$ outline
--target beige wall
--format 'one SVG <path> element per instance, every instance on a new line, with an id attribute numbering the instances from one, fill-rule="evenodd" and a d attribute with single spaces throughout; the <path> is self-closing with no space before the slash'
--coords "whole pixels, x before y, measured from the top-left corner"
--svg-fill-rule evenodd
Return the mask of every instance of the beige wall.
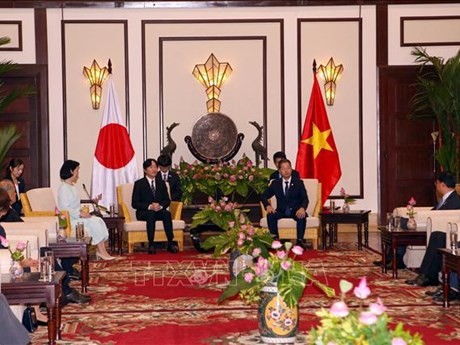
<path id="1" fill-rule="evenodd" d="M 337 86 L 337 97 L 334 106 L 327 109 L 341 159 L 343 175 L 333 194 L 343 185 L 352 195 L 364 190 L 364 196 L 356 207 L 377 210 L 378 190 L 378 145 L 375 12 L 375 6 L 342 6 L 336 7 L 231 8 L 225 9 L 66 9 L 51 9 L 47 10 L 49 63 L 50 158 L 51 186 L 56 188 L 59 182 L 58 171 L 64 157 L 63 124 L 63 108 L 67 114 L 67 134 L 68 156 L 82 163 L 81 182 L 90 185 L 93 154 L 103 110 L 91 110 L 87 83 L 81 71 L 95 59 L 103 66 L 110 57 L 114 64 L 114 79 L 122 109 L 130 111 L 128 124 L 140 167 L 144 156 L 156 157 L 164 143 L 161 133 L 172 121 L 181 123 L 173 132 L 178 148 L 174 157 L 176 163 L 181 155 L 187 160 L 193 160 L 183 140 L 199 117 L 205 113 L 205 90 L 191 75 L 194 65 L 204 63 L 211 52 L 221 61 L 230 63 L 235 70 L 222 90 L 222 112 L 230 116 L 246 137 L 238 158 L 244 151 L 253 158 L 250 145 L 256 133 L 248 121 L 255 120 L 262 124 L 265 108 L 267 119 L 267 145 L 270 154 L 281 148 L 283 134 L 287 154 L 294 162 L 297 151 L 299 114 L 303 125 L 312 83 L 311 62 L 314 57 L 320 65 L 333 56 L 336 62 L 344 65 L 344 73 Z M 411 47 L 400 47 L 400 17 L 460 15 L 460 5 L 389 6 L 389 64 L 412 64 Z M 23 51 L 0 52 L 0 59 L 12 59 L 21 63 L 35 63 L 35 51 L 32 9 L 2 9 L 0 20 L 21 20 L 23 24 Z M 454 55 L 459 46 L 429 46 L 429 52 L 448 57 Z M 267 62 L 266 102 L 263 97 L 264 79 L 262 64 L 264 55 Z M 65 27 L 65 57 L 62 48 L 61 20 L 82 22 L 68 22 Z M 204 21 L 173 24 L 167 20 L 199 20 Z M 360 120 L 362 127 L 363 147 L 358 146 Z M 68 102 L 63 103 L 63 77 Z M 126 21 L 126 29 L 122 23 L 106 23 L 107 20 Z M 363 186 L 360 185 L 360 166 L 363 167 Z M 129 95 L 129 108 L 125 109 L 125 100 Z M 284 133 L 280 122 L 283 112 L 284 118 Z M 298 28 L 303 39 L 297 43 Z M 439 25 L 442 30 L 449 30 L 449 25 Z M 220 19 L 228 21 L 213 23 L 208 21 Z M 363 24 L 360 32 L 358 23 L 360 17 Z M 361 89 L 362 103 L 358 97 Z M 129 77 L 126 84 L 125 71 Z"/>

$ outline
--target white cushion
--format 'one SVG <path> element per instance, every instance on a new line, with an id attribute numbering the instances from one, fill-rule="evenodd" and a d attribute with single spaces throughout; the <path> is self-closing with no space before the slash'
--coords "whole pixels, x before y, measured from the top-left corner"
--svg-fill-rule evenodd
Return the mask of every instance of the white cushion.
<path id="1" fill-rule="evenodd" d="M 56 205 L 55 197 L 52 189 L 48 187 L 44 188 L 40 188 L 32 189 L 26 192 L 32 211 L 52 211 L 55 209 Z"/>
<path id="2" fill-rule="evenodd" d="M 129 222 L 124 224 L 124 229 L 126 232 L 135 231 L 146 231 L 146 221 L 139 221 L 135 220 L 137 221 Z M 173 225 L 173 229 L 176 230 L 181 229 L 185 229 L 185 222 L 182 220 L 174 220 L 172 221 Z M 155 226 L 156 230 L 164 230 L 163 223 L 162 221 L 156 221 Z"/>
<path id="3" fill-rule="evenodd" d="M 40 223 L 30 223 L 18 222 L 14 223 L 6 222 L 0 223 L 0 224 L 5 230 L 7 237 L 15 235 L 15 236 L 20 235 L 28 236 L 29 235 L 34 235 L 38 237 L 39 241 L 39 246 L 44 247 L 48 246 L 49 241 L 48 236 L 48 230 L 46 224 Z"/>
<path id="4" fill-rule="evenodd" d="M 57 230 L 59 226 L 58 216 L 41 216 L 37 217 L 33 216 L 34 217 L 22 217 L 22 220 L 26 223 L 40 223 L 45 226 L 48 231 L 48 236 L 49 242 L 54 243 L 57 241 Z"/>
<path id="5" fill-rule="evenodd" d="M 293 219 L 287 218 L 283 218 L 278 220 L 278 228 L 282 229 L 283 228 L 294 228 L 296 227 L 296 223 Z M 306 228 L 315 227 L 319 227 L 320 225 L 320 219 L 317 217 L 307 217 L 307 219 Z M 268 228 L 267 218 L 265 217 L 260 220 L 260 226 L 263 228 Z"/>

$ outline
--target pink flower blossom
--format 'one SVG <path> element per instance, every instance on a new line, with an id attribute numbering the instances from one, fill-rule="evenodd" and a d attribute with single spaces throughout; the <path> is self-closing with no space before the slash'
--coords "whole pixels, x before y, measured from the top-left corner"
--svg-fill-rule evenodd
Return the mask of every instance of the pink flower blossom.
<path id="1" fill-rule="evenodd" d="M 210 195 L 208 198 L 208 203 L 212 203 L 214 200 Z"/>
<path id="2" fill-rule="evenodd" d="M 391 345 L 407 345 L 406 341 L 404 339 L 397 337 L 396 337 L 392 339 Z"/>
<path id="3" fill-rule="evenodd" d="M 281 268 L 286 271 L 290 270 L 291 266 L 292 266 L 291 262 L 286 260 L 287 261 L 283 261 L 281 264 Z"/>
<path id="4" fill-rule="evenodd" d="M 221 211 L 221 207 L 220 206 L 216 206 L 215 209 L 218 213 L 219 212 Z"/>
<path id="5" fill-rule="evenodd" d="M 249 272 L 244 274 L 244 279 L 247 283 L 251 283 L 252 282 L 254 278 L 254 274 Z"/>
<path id="6" fill-rule="evenodd" d="M 252 182 L 254 180 L 254 176 L 253 175 L 249 175 L 248 178 L 248 180 Z"/>
<path id="7" fill-rule="evenodd" d="M 231 175 L 230 178 L 230 182 L 235 182 L 236 180 L 236 176 L 235 175 Z"/>
<path id="8" fill-rule="evenodd" d="M 264 257 L 259 257 L 255 267 L 255 272 L 257 276 L 261 276 L 262 275 L 267 271 L 269 267 L 269 263 L 268 260 L 263 258 Z"/>
<path id="9" fill-rule="evenodd" d="M 257 247 L 258 248 L 254 248 L 252 252 L 252 256 L 254 257 L 258 257 L 261 253 L 261 249 Z"/>
<path id="10" fill-rule="evenodd" d="M 383 304 L 380 298 L 377 298 L 377 303 L 370 303 L 369 306 L 370 311 L 374 314 L 378 316 L 384 313 L 386 310 L 387 309 Z"/>
<path id="11" fill-rule="evenodd" d="M 273 249 L 278 249 L 282 247 L 282 243 L 280 241 L 276 240 L 274 241 L 273 241 L 271 246 L 272 246 Z"/>
<path id="12" fill-rule="evenodd" d="M 369 311 L 363 311 L 365 312 L 361 312 L 359 319 L 360 322 L 366 325 L 371 325 L 376 323 L 377 321 L 377 316 L 373 313 Z"/>
<path id="13" fill-rule="evenodd" d="M 0 242 L 2 246 L 6 248 L 9 247 L 9 242 L 5 237 L 1 236 L 0 237 Z"/>
<path id="14" fill-rule="evenodd" d="M 301 247 L 296 245 L 296 247 L 295 245 L 292 249 L 292 252 L 297 255 L 302 255 L 304 251 L 305 250 Z"/>
<path id="15" fill-rule="evenodd" d="M 278 258 L 280 259 L 284 259 L 286 256 L 286 252 L 283 250 L 279 250 L 278 252 L 277 250 L 277 254 L 276 252 Z"/>
<path id="16" fill-rule="evenodd" d="M 354 291 L 355 296 L 361 299 L 365 299 L 369 296 L 371 292 L 368 286 L 367 285 L 366 277 L 362 277 L 362 278 L 358 286 L 354 288 L 353 293 Z"/>
<path id="17" fill-rule="evenodd" d="M 349 313 L 348 307 L 345 302 L 341 301 L 337 301 L 331 306 L 330 311 L 331 314 L 336 317 L 346 317 Z"/>
<path id="18" fill-rule="evenodd" d="M 248 235 L 253 236 L 255 232 L 254 228 L 251 226 L 248 230 Z"/>
<path id="19" fill-rule="evenodd" d="M 229 228 L 233 228 L 235 224 L 235 222 L 234 221 L 230 221 L 229 223 L 228 221 Z"/>
<path id="20" fill-rule="evenodd" d="M 416 201 L 414 197 L 412 196 L 409 201 L 409 203 L 408 201 L 409 205 L 414 206 L 416 205 Z"/>
<path id="21" fill-rule="evenodd" d="M 225 211 L 230 212 L 232 209 L 231 205 L 227 204 L 228 205 L 225 205 L 224 209 Z"/>
<path id="22" fill-rule="evenodd" d="M 21 251 L 25 250 L 27 245 L 26 242 L 22 241 L 19 241 L 16 246 L 16 248 L 17 250 L 23 252 Z"/>
<path id="23" fill-rule="evenodd" d="M 239 239 L 243 240 L 247 237 L 246 236 L 243 232 L 239 232 L 238 235 Z"/>
<path id="24" fill-rule="evenodd" d="M 240 240 L 237 240 L 237 244 L 240 248 L 243 244 L 245 242 L 241 239 L 238 239 Z"/>

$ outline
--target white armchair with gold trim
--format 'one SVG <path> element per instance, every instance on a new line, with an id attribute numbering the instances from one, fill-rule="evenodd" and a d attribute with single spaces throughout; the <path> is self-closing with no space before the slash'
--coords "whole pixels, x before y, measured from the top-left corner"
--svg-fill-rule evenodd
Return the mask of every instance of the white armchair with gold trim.
<path id="1" fill-rule="evenodd" d="M 132 254 L 135 243 L 146 242 L 148 241 L 145 221 L 137 220 L 136 216 L 136 212 L 131 205 L 134 183 L 128 183 L 117 186 L 118 211 L 121 216 L 125 217 L 124 232 L 124 236 L 128 244 L 128 252 Z M 181 219 L 183 203 L 172 201 L 169 208 L 172 217 L 174 240 L 177 241 L 179 251 L 183 251 L 185 222 Z M 166 242 L 167 240 L 162 221 L 156 221 L 154 242 Z"/>

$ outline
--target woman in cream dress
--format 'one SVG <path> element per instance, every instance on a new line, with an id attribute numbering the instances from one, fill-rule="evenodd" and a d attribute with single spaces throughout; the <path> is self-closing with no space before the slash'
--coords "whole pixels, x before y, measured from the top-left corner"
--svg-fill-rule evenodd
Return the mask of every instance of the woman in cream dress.
<path id="1" fill-rule="evenodd" d="M 97 246 L 96 255 L 97 257 L 104 260 L 112 260 L 116 258 L 109 255 L 105 247 L 105 242 L 108 238 L 108 230 L 104 222 L 101 218 L 92 216 L 88 213 L 81 211 L 80 198 L 80 194 L 75 184 L 78 180 L 80 167 L 78 162 L 71 160 L 66 160 L 63 164 L 60 170 L 60 178 L 63 181 L 58 190 L 58 207 L 69 212 L 73 228 L 79 222 L 83 222 L 85 230 L 92 238 L 92 244 Z"/>

